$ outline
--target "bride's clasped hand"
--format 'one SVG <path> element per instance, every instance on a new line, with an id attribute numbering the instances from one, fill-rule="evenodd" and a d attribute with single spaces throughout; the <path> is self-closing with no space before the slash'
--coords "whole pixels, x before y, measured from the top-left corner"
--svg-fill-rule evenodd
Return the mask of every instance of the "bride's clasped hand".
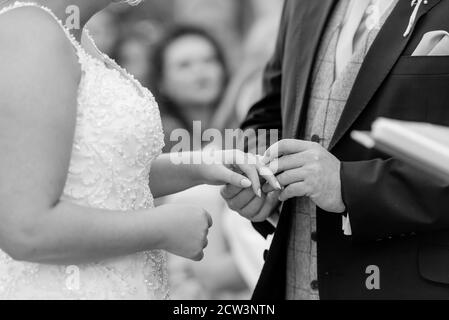
<path id="1" fill-rule="evenodd" d="M 262 197 L 261 185 L 265 182 L 274 189 L 280 189 L 279 183 L 270 169 L 263 164 L 260 157 L 237 150 L 214 150 L 212 151 L 175 153 L 162 155 L 154 161 L 150 183 L 153 194 L 159 196 L 175 193 L 197 185 L 205 184 L 214 185 L 226 185 L 244 189 L 251 189 L 256 196 Z M 203 251 L 207 244 L 208 229 L 212 226 L 212 220 L 209 214 L 205 209 L 198 207 L 174 204 L 160 206 L 159 208 L 164 210 L 164 218 L 167 230 L 163 248 L 169 252 L 189 259 L 198 260 L 202 259 L 204 255 Z M 165 177 L 157 177 L 160 173 L 164 173 Z"/>
<path id="2" fill-rule="evenodd" d="M 245 153 L 239 150 L 207 150 L 202 152 L 195 152 L 180 154 L 170 154 L 172 159 L 176 164 L 178 159 L 184 159 L 188 158 L 194 162 L 200 160 L 201 164 L 198 165 L 194 164 L 189 165 L 197 179 L 205 184 L 216 185 L 223 185 L 225 184 L 243 188 L 251 188 L 258 197 L 262 196 L 261 182 L 265 180 L 273 189 L 280 189 L 280 186 L 271 169 L 263 163 L 262 157 L 249 153 Z"/>

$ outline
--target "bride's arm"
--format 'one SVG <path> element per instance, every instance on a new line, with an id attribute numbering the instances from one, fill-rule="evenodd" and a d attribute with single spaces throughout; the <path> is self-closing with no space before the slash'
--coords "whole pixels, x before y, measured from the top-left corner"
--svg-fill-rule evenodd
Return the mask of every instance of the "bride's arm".
<path id="1" fill-rule="evenodd" d="M 34 206 L 26 197 L 22 197 L 23 205 L 13 204 L 1 205 L 0 220 L 0 248 L 16 260 L 38 263 L 61 265 L 80 264 L 100 261 L 105 259 L 124 256 L 138 252 L 161 249 L 194 260 L 200 260 L 203 256 L 203 250 L 207 244 L 205 235 L 211 223 L 208 213 L 193 207 L 183 206 L 167 205 L 152 209 L 129 212 L 110 211 L 78 206 L 72 203 L 62 201 L 53 206 Z M 179 226 L 184 224 L 183 228 L 192 230 L 185 233 Z"/>
<path id="2" fill-rule="evenodd" d="M 261 195 L 261 188 L 260 179 L 261 175 L 274 188 L 279 190 L 280 186 L 273 174 L 266 168 L 259 164 L 256 157 L 242 152 L 238 150 L 229 150 L 225 151 L 219 150 L 208 150 L 201 152 L 190 152 L 166 154 L 162 155 L 154 161 L 151 169 L 150 180 L 150 187 L 155 197 L 160 197 L 180 192 L 195 186 L 203 184 L 218 185 L 230 184 L 243 189 L 251 187 L 255 194 Z"/>
<path id="3" fill-rule="evenodd" d="M 211 183 L 205 174 L 205 169 L 209 166 L 201 162 L 201 153 L 197 152 L 186 152 L 181 154 L 164 154 L 160 156 L 153 162 L 150 177 L 150 187 L 154 196 L 157 198 L 173 194 L 203 184 Z M 248 173 L 249 179 L 244 176 L 225 167 L 215 165 L 218 174 L 222 177 L 223 183 L 227 183 L 246 188 L 250 187 L 255 183 L 254 187 L 258 188 L 258 184 L 259 178 L 256 169 L 248 166 Z"/>
<path id="4" fill-rule="evenodd" d="M 80 80 L 80 70 L 74 50 L 58 26 L 40 11 L 24 9 L 2 16 L 0 23 L 0 231 L 0 248 L 17 260 L 55 264 L 71 264 L 98 261 L 104 258 L 126 255 L 145 250 L 162 249 L 193 259 L 201 258 L 210 221 L 206 211 L 187 207 L 164 206 L 160 208 L 130 212 L 108 211 L 82 207 L 60 200 L 67 177 L 75 127 L 78 84 Z"/>
<path id="5" fill-rule="evenodd" d="M 184 164 L 177 164 L 172 161 L 172 154 L 162 154 L 152 162 L 150 177 L 150 185 L 151 191 L 154 197 L 157 198 L 169 195 L 189 189 L 203 183 L 198 173 L 198 165 L 193 165 L 189 166 Z"/>

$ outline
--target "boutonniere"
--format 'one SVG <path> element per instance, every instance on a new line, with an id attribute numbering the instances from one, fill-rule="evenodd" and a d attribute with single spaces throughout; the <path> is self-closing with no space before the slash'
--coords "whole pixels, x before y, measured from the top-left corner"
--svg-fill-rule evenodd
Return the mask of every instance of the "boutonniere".
<path id="1" fill-rule="evenodd" d="M 409 23 L 405 32 L 403 35 L 405 37 L 409 36 L 415 24 L 418 13 L 420 8 L 422 4 L 426 5 L 428 4 L 428 0 L 412 0 L 411 3 L 411 7 L 415 7 L 413 11 L 409 20 Z"/>

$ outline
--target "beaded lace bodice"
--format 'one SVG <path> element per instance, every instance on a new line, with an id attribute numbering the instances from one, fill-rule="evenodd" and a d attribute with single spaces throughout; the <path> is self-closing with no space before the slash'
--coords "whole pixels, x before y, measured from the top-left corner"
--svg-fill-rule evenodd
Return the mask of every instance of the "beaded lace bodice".
<path id="1" fill-rule="evenodd" d="M 135 210 L 153 207 L 153 199 L 149 186 L 149 176 L 151 163 L 161 152 L 163 145 L 163 134 L 160 115 L 156 101 L 150 92 L 112 60 L 103 55 L 103 61 L 88 54 L 50 10 L 33 3 L 18 2 L 1 10 L 0 14 L 26 6 L 32 6 L 43 10 L 58 22 L 76 51 L 82 72 L 78 95 L 76 127 L 70 166 L 62 200 L 73 202 L 82 206 L 131 212 Z M 161 251 L 146 252 L 86 265 L 72 266 L 55 266 L 16 262 L 0 250 L 0 298 L 29 299 L 163 299 L 168 297 L 166 261 L 165 253 Z"/>

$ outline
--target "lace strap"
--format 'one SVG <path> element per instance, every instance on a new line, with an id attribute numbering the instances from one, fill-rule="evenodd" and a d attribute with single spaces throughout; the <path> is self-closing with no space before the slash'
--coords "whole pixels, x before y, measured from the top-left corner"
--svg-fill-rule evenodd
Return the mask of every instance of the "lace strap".
<path id="1" fill-rule="evenodd" d="M 139 92 L 143 96 L 147 96 L 147 92 L 145 89 L 137 79 L 124 68 L 120 66 L 117 62 L 99 49 L 94 39 L 90 33 L 90 31 L 86 28 L 84 31 L 84 35 L 88 38 L 94 49 L 101 58 L 103 63 L 112 69 L 120 73 L 123 78 L 128 80 L 132 82 L 135 87 Z"/>
<path id="2" fill-rule="evenodd" d="M 47 7 L 38 4 L 34 2 L 25 2 L 17 1 L 10 5 L 0 10 L 0 15 L 15 9 L 26 7 L 33 7 L 38 8 L 44 11 L 50 15 L 57 23 L 61 28 L 66 36 L 74 47 L 78 57 L 81 61 L 81 58 L 85 57 L 86 53 L 79 42 L 76 39 L 69 31 L 60 19 L 54 14 L 52 10 Z"/>

